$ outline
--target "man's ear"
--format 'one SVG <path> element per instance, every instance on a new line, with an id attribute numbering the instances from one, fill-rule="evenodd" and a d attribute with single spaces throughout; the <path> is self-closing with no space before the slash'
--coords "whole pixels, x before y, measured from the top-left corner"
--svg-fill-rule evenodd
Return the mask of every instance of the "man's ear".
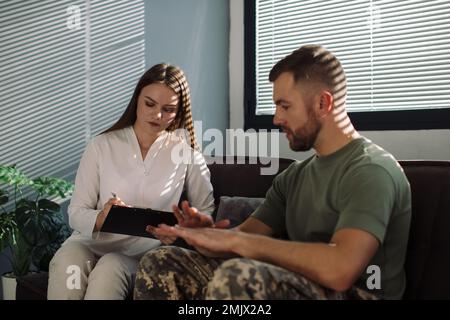
<path id="1" fill-rule="evenodd" d="M 320 95 L 319 100 L 318 116 L 321 118 L 325 117 L 330 113 L 332 112 L 333 108 L 334 101 L 333 96 L 329 91 L 323 90 Z"/>

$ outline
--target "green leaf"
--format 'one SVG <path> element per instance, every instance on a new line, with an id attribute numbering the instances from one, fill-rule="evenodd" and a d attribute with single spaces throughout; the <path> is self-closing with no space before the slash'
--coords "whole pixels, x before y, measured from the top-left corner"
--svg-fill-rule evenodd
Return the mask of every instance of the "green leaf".
<path id="1" fill-rule="evenodd" d="M 47 199 L 40 199 L 38 202 L 39 211 L 46 210 L 47 210 L 53 213 L 59 213 L 60 207 L 60 205 L 55 202 L 52 201 Z"/>
<path id="2" fill-rule="evenodd" d="M 0 205 L 3 205 L 7 203 L 9 199 L 6 191 L 5 191 L 1 189 L 0 190 Z"/>
<path id="3" fill-rule="evenodd" d="M 49 237 L 50 241 L 47 245 L 36 247 L 33 253 L 32 260 L 34 265 L 38 267 L 41 271 L 48 271 L 49 263 L 55 253 L 60 247 L 63 242 L 69 237 L 71 231 L 61 218 L 61 219 L 56 214 L 51 217 L 58 220 L 58 230 L 53 232 L 51 236 Z"/>
<path id="4" fill-rule="evenodd" d="M 0 168 L 0 181 L 9 185 L 15 185 L 20 186 L 31 185 L 32 181 L 26 177 L 26 175 L 21 171 L 14 166 L 16 165 L 8 166 L 1 165 Z"/>
<path id="5" fill-rule="evenodd" d="M 31 261 L 31 253 L 32 249 L 24 239 L 22 233 L 18 231 L 17 236 L 17 241 L 15 245 L 11 246 L 12 252 L 12 264 L 13 272 L 16 277 L 20 277 L 25 275 L 29 272 Z"/>
<path id="6" fill-rule="evenodd" d="M 73 190 L 73 184 L 64 180 L 56 178 L 46 177 L 41 177 L 33 180 L 32 186 L 37 192 L 45 196 L 59 196 L 62 198 L 64 198 L 71 195 Z"/>
<path id="7" fill-rule="evenodd" d="M 24 199 L 22 199 L 18 204 L 15 212 L 17 224 L 19 229 L 21 230 L 24 241 L 27 241 L 30 246 L 33 246 L 39 241 L 40 233 L 38 212 L 38 208 L 36 202 Z"/>
<path id="8" fill-rule="evenodd" d="M 52 235 L 57 232 L 64 222 L 60 214 L 60 206 L 56 203 L 47 199 L 42 199 L 37 202 L 39 203 L 27 200 L 22 200 L 18 203 L 18 207 L 16 210 L 16 217 L 18 226 L 23 233 L 24 240 L 33 247 L 47 245 L 52 242 Z"/>
<path id="9" fill-rule="evenodd" d="M 4 250 L 7 247 L 16 243 L 15 235 L 17 231 L 17 225 L 15 219 L 14 212 L 8 212 L 6 213 L 0 214 L 0 252 Z"/>
<path id="10" fill-rule="evenodd" d="M 19 276 L 28 273 L 31 262 L 41 270 L 48 270 L 48 263 L 64 240 L 70 235 L 70 231 L 60 212 L 60 205 L 50 199 L 58 197 L 64 198 L 71 195 L 74 185 L 66 180 L 48 177 L 42 177 L 32 180 L 28 179 L 25 174 L 13 166 L 2 166 L 0 168 L 0 182 L 18 189 L 18 192 L 14 192 L 15 199 L 11 202 L 16 207 L 10 212 L 0 212 L 0 250 L 10 246 L 13 251 L 12 263 L 15 275 Z M 36 192 L 28 198 L 21 191 L 20 186 L 29 186 Z M 6 204 L 10 200 L 6 191 L 0 189 L 0 205 Z"/>

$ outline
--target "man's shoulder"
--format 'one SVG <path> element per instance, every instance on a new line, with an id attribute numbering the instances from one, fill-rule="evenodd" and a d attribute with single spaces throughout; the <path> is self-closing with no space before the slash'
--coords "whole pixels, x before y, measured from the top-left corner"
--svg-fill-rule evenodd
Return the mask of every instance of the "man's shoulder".
<path id="1" fill-rule="evenodd" d="M 357 170 L 366 171 L 369 175 L 371 171 L 384 171 L 395 181 L 401 180 L 402 181 L 406 181 L 406 177 L 404 173 L 403 169 L 395 157 L 389 152 L 380 146 L 374 143 L 365 137 L 360 146 L 360 150 L 350 162 L 348 169 L 351 170 Z"/>
<path id="2" fill-rule="evenodd" d="M 277 185 L 283 185 L 287 187 L 297 184 L 304 171 L 305 167 L 309 164 L 314 157 L 311 157 L 302 161 L 298 160 L 293 161 L 288 167 L 277 175 L 274 180 L 273 183 Z"/>
<path id="3" fill-rule="evenodd" d="M 294 175 L 300 172 L 313 160 L 315 156 L 312 156 L 304 160 L 296 160 L 291 163 L 282 173 L 283 174 L 286 176 L 289 176 Z"/>

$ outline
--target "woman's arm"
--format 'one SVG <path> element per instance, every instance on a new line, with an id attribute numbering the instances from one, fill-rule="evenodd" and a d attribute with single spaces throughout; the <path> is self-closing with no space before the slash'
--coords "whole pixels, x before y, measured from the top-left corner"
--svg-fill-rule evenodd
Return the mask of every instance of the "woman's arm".
<path id="1" fill-rule="evenodd" d="M 96 210 L 99 194 L 99 178 L 98 157 L 94 142 L 92 140 L 88 145 L 80 161 L 80 162 L 75 181 L 75 187 L 68 210 L 69 224 L 71 228 L 79 232 L 86 237 L 91 237 L 95 227 L 97 219 L 101 210 Z"/>
<path id="2" fill-rule="evenodd" d="M 185 184 L 185 188 L 187 193 L 187 197 L 191 207 L 195 207 L 198 211 L 203 213 L 212 214 L 215 208 L 214 204 L 213 189 L 210 179 L 210 173 L 203 155 L 197 151 L 193 151 L 193 157 L 188 165 L 187 170 Z"/>

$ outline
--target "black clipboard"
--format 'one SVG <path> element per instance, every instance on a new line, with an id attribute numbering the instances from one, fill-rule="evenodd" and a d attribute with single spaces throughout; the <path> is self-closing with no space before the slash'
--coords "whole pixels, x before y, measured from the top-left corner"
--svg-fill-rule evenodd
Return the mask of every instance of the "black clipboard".
<path id="1" fill-rule="evenodd" d="M 113 205 L 110 210 L 100 231 L 104 232 L 144 237 L 154 238 L 154 236 L 145 230 L 148 225 L 157 226 L 162 223 L 172 226 L 177 224 L 177 220 L 173 213 L 171 212 L 160 211 L 147 208 L 126 207 Z"/>

